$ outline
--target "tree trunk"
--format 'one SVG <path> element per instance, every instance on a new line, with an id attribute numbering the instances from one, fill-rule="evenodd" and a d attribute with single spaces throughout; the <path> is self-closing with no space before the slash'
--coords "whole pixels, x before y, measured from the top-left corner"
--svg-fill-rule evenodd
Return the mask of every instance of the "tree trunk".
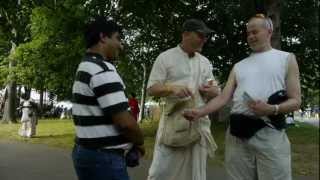
<path id="1" fill-rule="evenodd" d="M 20 105 L 21 91 L 22 87 L 20 84 L 17 88 L 17 103 L 15 103 L 19 106 Z"/>
<path id="2" fill-rule="evenodd" d="M 24 89 L 25 91 L 23 96 L 28 99 L 30 99 L 31 93 L 31 88 L 29 88 L 25 86 L 24 85 Z"/>
<path id="3" fill-rule="evenodd" d="M 145 102 L 146 92 L 147 76 L 146 78 L 147 74 L 146 76 L 147 72 L 147 69 L 145 64 L 142 64 L 143 70 L 143 81 L 142 90 L 140 106 L 141 107 L 140 110 L 139 115 L 138 122 L 141 122 L 144 117 L 144 113 L 145 105 L 144 106 Z"/>
<path id="4" fill-rule="evenodd" d="M 44 91 L 42 88 L 40 91 L 40 99 L 39 102 L 40 100 L 39 104 L 40 106 L 39 113 L 39 117 L 42 117 L 43 107 L 43 103 Z"/>
<path id="5" fill-rule="evenodd" d="M 280 0 L 265 0 L 264 3 L 267 14 L 272 20 L 273 22 L 273 35 L 271 41 L 272 47 L 276 49 L 281 49 L 281 33 L 280 22 L 281 22 L 280 18 L 280 14 L 281 4 Z"/>
<path id="6" fill-rule="evenodd" d="M 5 93 L 7 94 L 4 101 L 5 102 L 4 106 L 4 110 L 2 119 L 2 123 L 17 123 L 16 118 L 16 106 L 17 108 L 16 99 L 16 83 L 14 79 L 14 75 L 12 71 L 10 71 L 8 78 L 9 80 L 9 82 L 6 89 L 7 92 Z M 9 66 L 9 70 L 11 70 L 13 66 L 15 66 L 15 63 L 13 59 L 10 59 Z M 12 44 L 10 55 L 14 53 L 16 47 L 15 43 L 11 42 Z"/>
<path id="7" fill-rule="evenodd" d="M 2 123 L 16 123 L 16 106 L 17 108 L 16 101 L 16 85 L 15 81 L 11 81 L 7 86 L 7 96 L 5 100 L 4 109 L 4 113 L 2 119 Z"/>

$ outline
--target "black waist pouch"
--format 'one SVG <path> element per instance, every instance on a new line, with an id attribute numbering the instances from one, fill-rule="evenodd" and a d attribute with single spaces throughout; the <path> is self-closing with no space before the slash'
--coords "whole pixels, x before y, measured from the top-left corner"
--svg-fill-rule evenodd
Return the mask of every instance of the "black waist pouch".
<path id="1" fill-rule="evenodd" d="M 241 114 L 231 114 L 230 117 L 230 132 L 232 135 L 242 139 L 249 139 L 256 134 L 256 132 L 265 127 L 266 126 L 265 122 L 261 119 Z"/>

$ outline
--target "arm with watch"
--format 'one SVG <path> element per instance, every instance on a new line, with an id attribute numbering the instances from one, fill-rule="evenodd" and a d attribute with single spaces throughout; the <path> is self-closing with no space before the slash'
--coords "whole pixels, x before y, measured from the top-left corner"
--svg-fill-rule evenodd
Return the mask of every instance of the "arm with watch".
<path id="1" fill-rule="evenodd" d="M 286 86 L 287 100 L 281 103 L 277 104 L 268 104 L 267 102 L 259 101 L 261 100 L 249 102 L 248 104 L 250 108 L 256 115 L 260 116 L 264 116 L 281 114 L 285 114 L 299 109 L 301 104 L 301 92 L 300 88 L 299 71 L 297 63 L 294 55 L 290 55 L 288 65 L 288 70 L 286 80 Z"/>

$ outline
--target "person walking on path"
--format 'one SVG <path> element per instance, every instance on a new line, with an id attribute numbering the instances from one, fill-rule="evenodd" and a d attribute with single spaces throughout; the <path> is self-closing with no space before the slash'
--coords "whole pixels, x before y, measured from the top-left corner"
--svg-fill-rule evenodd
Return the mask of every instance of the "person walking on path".
<path id="1" fill-rule="evenodd" d="M 197 123 L 190 123 L 183 118 L 182 113 L 185 109 L 196 106 L 203 105 L 206 100 L 216 96 L 220 92 L 219 87 L 213 83 L 212 65 L 209 60 L 200 54 L 203 46 L 212 31 L 201 20 L 195 19 L 190 19 L 185 21 L 183 25 L 182 40 L 178 46 L 165 51 L 158 56 L 154 64 L 148 81 L 147 90 L 149 95 L 162 98 L 163 102 L 162 112 L 155 143 L 153 160 L 149 171 L 148 180 L 206 180 L 207 157 L 208 153 L 212 157 L 217 147 L 211 134 L 210 127 L 210 121 L 207 116 Z"/>
<path id="2" fill-rule="evenodd" d="M 37 107 L 37 105 L 33 102 L 32 102 L 30 98 L 28 99 L 24 97 L 23 96 L 23 100 L 18 108 L 18 110 L 20 110 L 22 111 L 21 122 L 21 126 L 19 130 L 18 134 L 23 137 L 27 137 L 29 138 L 34 136 L 35 134 L 36 136 L 37 117 L 36 113 Z"/>
<path id="3" fill-rule="evenodd" d="M 125 86 L 115 67 L 111 63 L 114 59 L 118 57 L 119 52 L 122 48 L 121 41 L 121 30 L 117 23 L 104 17 L 97 17 L 87 25 L 85 36 L 85 41 L 88 49 L 77 69 L 76 76 L 73 86 L 72 92 L 73 96 L 73 107 L 72 111 L 76 132 L 75 144 L 72 155 L 74 166 L 79 180 L 129 180 L 125 155 L 126 152 L 130 152 L 134 147 L 141 157 L 144 153 L 143 143 L 144 142 L 142 133 L 135 120 L 128 110 L 128 101 L 125 95 L 124 90 Z"/>
<path id="4" fill-rule="evenodd" d="M 258 14 L 248 20 L 247 29 L 247 40 L 250 47 L 253 51 L 250 56 L 237 63 L 232 69 L 227 82 L 221 94 L 204 106 L 184 112 L 184 116 L 191 121 L 196 122 L 196 119 L 221 108 L 232 98 L 233 104 L 231 111 L 230 121 L 230 125 L 226 135 L 226 140 L 225 165 L 229 180 L 292 180 L 291 163 L 291 156 L 290 143 L 283 127 L 276 125 L 283 124 L 284 118 L 275 118 L 282 114 L 292 112 L 299 109 L 301 102 L 301 94 L 299 78 L 299 71 L 295 56 L 291 53 L 274 49 L 271 46 L 271 39 L 273 28 L 271 19 L 262 14 Z M 272 104 L 268 101 L 274 97 L 283 97 L 284 93 L 288 97 L 280 103 Z"/>

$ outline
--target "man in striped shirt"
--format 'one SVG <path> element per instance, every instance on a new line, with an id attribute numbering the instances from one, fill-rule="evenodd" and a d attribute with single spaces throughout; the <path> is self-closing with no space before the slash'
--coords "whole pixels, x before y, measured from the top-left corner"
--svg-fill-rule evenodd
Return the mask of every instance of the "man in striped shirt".
<path id="1" fill-rule="evenodd" d="M 120 36 L 121 29 L 116 23 L 103 17 L 99 17 L 88 24 L 85 34 L 86 45 L 88 49 L 82 61 L 79 65 L 77 70 L 72 92 L 73 94 L 73 107 L 72 111 L 76 132 L 76 137 L 75 144 L 72 156 L 74 164 L 79 180 L 129 180 L 126 166 L 124 153 L 131 148 L 135 148 L 140 152 L 140 156 L 144 154 L 142 133 L 133 117 L 128 111 L 128 101 L 124 93 L 124 84 L 116 69 L 110 62 L 118 56 L 119 52 L 122 48 Z"/>

